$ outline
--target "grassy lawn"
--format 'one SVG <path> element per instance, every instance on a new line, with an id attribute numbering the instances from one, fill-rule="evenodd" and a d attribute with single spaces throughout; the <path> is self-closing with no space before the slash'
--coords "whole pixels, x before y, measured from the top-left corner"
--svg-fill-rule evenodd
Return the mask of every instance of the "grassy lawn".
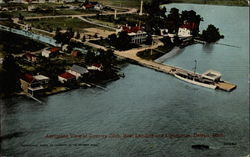
<path id="1" fill-rule="evenodd" d="M 154 60 L 158 58 L 167 53 L 173 49 L 173 46 L 161 46 L 156 49 L 150 50 L 148 50 L 142 51 L 137 53 L 137 56 L 147 60 Z"/>
<path id="2" fill-rule="evenodd" d="M 147 50 L 143 51 L 139 52 L 138 51 L 137 56 L 143 59 L 150 60 L 154 60 L 162 56 L 163 55 L 165 54 L 163 53 L 161 53 L 157 51 L 153 50 L 152 51 L 150 50 Z"/>
<path id="3" fill-rule="evenodd" d="M 32 26 L 36 28 L 45 30 L 49 31 L 53 30 L 54 32 L 58 26 L 59 27 L 64 30 L 70 27 L 71 28 L 75 31 L 83 32 L 84 27 L 85 28 L 96 27 L 96 26 L 85 22 L 80 20 L 76 18 L 56 18 L 54 19 L 50 18 L 50 19 L 32 20 L 25 21 L 25 23 L 31 24 Z"/>
<path id="4" fill-rule="evenodd" d="M 113 15 L 101 15 L 92 17 L 89 19 L 93 19 L 98 21 L 104 24 L 107 24 L 113 26 L 121 25 L 125 25 L 127 24 L 131 26 L 133 26 L 140 23 L 141 24 L 143 24 L 146 20 L 146 16 L 140 16 L 136 14 L 130 14 L 128 15 L 118 15 L 116 20 L 115 20 Z"/>
<path id="5" fill-rule="evenodd" d="M 76 9 L 74 10 L 59 10 L 44 12 L 28 11 L 22 11 L 18 10 L 20 11 L 3 12 L 0 13 L 0 17 L 5 17 L 9 16 L 14 17 L 19 17 L 20 14 L 25 17 L 31 17 L 42 16 L 46 16 L 63 15 L 72 15 L 89 14 L 95 14 L 99 12 L 100 11 L 92 10 Z"/>

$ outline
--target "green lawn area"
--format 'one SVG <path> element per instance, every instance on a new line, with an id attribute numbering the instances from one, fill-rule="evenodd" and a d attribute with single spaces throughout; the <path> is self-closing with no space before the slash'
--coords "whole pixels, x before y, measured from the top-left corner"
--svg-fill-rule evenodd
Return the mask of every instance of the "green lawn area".
<path id="1" fill-rule="evenodd" d="M 72 15 L 89 14 L 96 14 L 100 11 L 92 10 L 76 9 L 74 10 L 59 10 L 44 12 L 28 11 L 18 11 L 6 12 L 2 12 L 0 13 L 0 17 L 9 17 L 7 16 L 15 17 L 19 17 L 20 14 L 25 17 L 29 17 L 44 16 L 62 15 Z"/>
<path id="2" fill-rule="evenodd" d="M 153 50 L 152 51 L 150 50 L 147 50 L 143 51 L 139 52 L 138 51 L 137 56 L 143 59 L 150 60 L 154 60 L 162 56 L 163 55 L 165 54 L 163 53 L 161 53 L 157 51 Z"/>
<path id="3" fill-rule="evenodd" d="M 133 26 L 140 23 L 141 24 L 143 24 L 146 20 L 147 17 L 145 16 L 140 16 L 137 14 L 127 14 L 125 15 L 118 15 L 116 20 L 115 20 L 113 15 L 101 15 L 92 17 L 89 19 L 94 19 L 100 21 L 104 21 L 101 23 L 109 23 L 111 25 L 116 25 L 114 26 L 120 25 L 124 25 L 129 24 L 127 25 Z"/>
<path id="4" fill-rule="evenodd" d="M 25 21 L 25 23 L 29 23 L 30 24 L 34 27 L 40 29 L 46 30 L 48 31 L 52 30 L 55 31 L 57 27 L 59 27 L 64 30 L 68 28 L 72 28 L 75 31 L 83 32 L 84 27 L 85 28 L 96 27 L 96 26 L 85 22 L 80 20 L 77 18 L 56 18 L 54 19 L 50 18 L 51 19 L 32 20 Z"/>

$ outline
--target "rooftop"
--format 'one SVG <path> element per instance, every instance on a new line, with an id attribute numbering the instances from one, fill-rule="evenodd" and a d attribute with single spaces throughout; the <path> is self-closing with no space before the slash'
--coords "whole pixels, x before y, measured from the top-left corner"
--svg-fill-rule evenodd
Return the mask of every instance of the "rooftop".
<path id="1" fill-rule="evenodd" d="M 67 72 L 64 73 L 59 75 L 61 77 L 67 79 L 71 79 L 75 78 L 75 76 Z"/>
<path id="2" fill-rule="evenodd" d="M 70 70 L 74 71 L 81 74 L 87 73 L 89 71 L 85 68 L 74 64 L 71 68 Z"/>
<path id="3" fill-rule="evenodd" d="M 133 27 L 131 27 L 123 26 L 122 29 L 122 31 L 124 31 L 128 33 L 137 33 L 138 31 L 142 31 L 142 27 L 137 26 Z"/>
<path id="4" fill-rule="evenodd" d="M 219 79 L 221 77 L 221 73 L 213 70 L 210 70 L 206 71 L 206 72 L 202 74 L 202 78 L 203 77 L 213 80 Z"/>
<path id="5" fill-rule="evenodd" d="M 30 74 L 23 74 L 25 75 L 21 76 L 21 79 L 29 83 L 31 83 L 36 79 Z"/>
<path id="6" fill-rule="evenodd" d="M 32 77 L 35 78 L 37 80 L 49 80 L 49 77 L 47 77 L 43 75 L 37 75 Z"/>

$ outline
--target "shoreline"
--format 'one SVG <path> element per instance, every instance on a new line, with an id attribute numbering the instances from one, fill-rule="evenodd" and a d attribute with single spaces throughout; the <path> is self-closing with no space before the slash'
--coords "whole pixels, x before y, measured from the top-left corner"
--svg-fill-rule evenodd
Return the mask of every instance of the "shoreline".
<path id="1" fill-rule="evenodd" d="M 178 1 L 180 2 L 176 1 L 178 2 L 172 2 L 159 5 L 161 6 L 161 7 L 165 5 L 172 4 L 187 4 L 202 5 L 206 5 L 221 6 L 236 7 L 248 7 L 250 6 L 246 4 L 246 5 L 243 4 L 241 5 L 237 4 L 239 5 L 235 4 L 227 4 L 229 3 L 225 1 L 225 3 L 221 2 L 223 3 L 218 4 L 211 2 L 210 4 L 209 2 L 207 3 L 191 2 L 186 1 L 188 2 L 182 2 Z"/>

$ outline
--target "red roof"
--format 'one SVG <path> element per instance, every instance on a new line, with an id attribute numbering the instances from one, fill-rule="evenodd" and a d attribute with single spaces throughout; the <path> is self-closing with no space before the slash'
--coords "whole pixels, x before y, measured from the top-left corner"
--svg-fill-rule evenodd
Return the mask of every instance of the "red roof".
<path id="1" fill-rule="evenodd" d="M 48 50 L 52 53 L 60 51 L 59 50 L 59 48 L 55 48 L 57 47 L 53 48 L 51 48 Z"/>
<path id="2" fill-rule="evenodd" d="M 136 33 L 141 30 L 142 30 L 142 28 L 138 26 L 132 27 L 128 27 L 124 26 L 122 27 L 123 31 L 124 31 L 128 33 L 133 33 L 131 32 Z"/>
<path id="3" fill-rule="evenodd" d="M 103 67 L 102 66 L 102 64 L 93 64 L 91 65 L 99 68 Z"/>
<path id="4" fill-rule="evenodd" d="M 193 22 L 189 22 L 189 23 L 184 24 L 179 28 L 186 28 L 190 30 L 192 30 L 197 29 L 198 25 L 197 24 Z"/>
<path id="5" fill-rule="evenodd" d="M 59 76 L 66 79 L 71 79 L 75 78 L 75 76 L 67 72 L 64 73 L 60 75 Z"/>
<path id="6" fill-rule="evenodd" d="M 83 6 L 85 6 L 85 8 L 92 8 L 96 5 L 91 4 L 87 4 Z"/>
<path id="7" fill-rule="evenodd" d="M 21 78 L 25 81 L 29 83 L 31 83 L 36 79 L 30 74 L 24 74 Z"/>

